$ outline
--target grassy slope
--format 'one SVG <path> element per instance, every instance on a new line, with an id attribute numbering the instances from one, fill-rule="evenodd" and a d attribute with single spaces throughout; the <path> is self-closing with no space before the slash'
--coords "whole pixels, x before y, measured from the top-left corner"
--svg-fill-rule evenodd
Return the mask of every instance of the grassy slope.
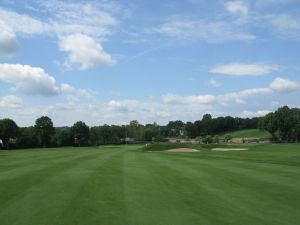
<path id="1" fill-rule="evenodd" d="M 270 133 L 266 131 L 262 131 L 257 129 L 244 129 L 246 130 L 242 130 L 231 132 L 226 133 L 222 135 L 219 136 L 222 138 L 223 138 L 227 135 L 229 135 L 233 137 L 234 138 L 250 138 L 248 137 L 257 138 L 270 138 L 271 136 L 271 134 Z"/>
<path id="2" fill-rule="evenodd" d="M 110 148 L 83 148 L 79 149 L 67 148 L 43 150 L 30 150 L 6 152 L 0 152 L 0 225 L 89 225 L 96 224 L 111 225 L 115 224 L 122 225 L 154 225 L 158 224 L 171 225 L 193 225 L 197 224 L 206 225 L 214 224 L 231 225 L 281 225 L 285 224 L 289 225 L 300 224 L 300 145 L 289 145 L 249 145 L 250 151 L 232 152 L 216 152 L 204 151 L 197 153 L 182 153 L 144 152 L 138 149 L 142 146 L 133 146 Z"/>

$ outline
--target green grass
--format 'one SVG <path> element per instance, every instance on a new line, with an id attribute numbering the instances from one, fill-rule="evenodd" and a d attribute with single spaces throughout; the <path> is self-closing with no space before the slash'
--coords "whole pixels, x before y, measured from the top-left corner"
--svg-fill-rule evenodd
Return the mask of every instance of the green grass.
<path id="1" fill-rule="evenodd" d="M 271 134 L 270 133 L 266 131 L 262 131 L 258 129 L 244 129 L 246 130 L 242 130 L 231 132 L 226 133 L 221 135 L 220 137 L 223 138 L 227 135 L 229 135 L 234 138 L 271 138 Z"/>
<path id="2" fill-rule="evenodd" d="M 175 143 L 163 142 L 164 143 L 159 143 L 147 144 L 147 146 L 144 146 L 143 149 L 145 151 L 162 151 L 171 149 L 182 148 L 193 148 L 191 147 L 201 148 L 201 146 L 199 145 L 194 145 L 194 146 L 187 144 L 179 144 Z"/>
<path id="3" fill-rule="evenodd" d="M 141 225 L 275 225 L 300 225 L 300 145 L 295 144 L 277 145 L 246 145 L 250 151 L 230 152 L 213 152 L 206 150 L 196 153 L 144 152 L 141 145 L 116 146 L 88 148 L 66 148 L 6 151 L 0 152 L 0 225 Z"/>

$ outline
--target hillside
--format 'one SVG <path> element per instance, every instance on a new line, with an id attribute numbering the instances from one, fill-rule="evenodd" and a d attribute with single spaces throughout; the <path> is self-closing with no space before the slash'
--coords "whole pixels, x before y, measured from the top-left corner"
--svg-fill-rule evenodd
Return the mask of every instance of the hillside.
<path id="1" fill-rule="evenodd" d="M 244 129 L 246 130 L 242 130 L 231 132 L 225 133 L 221 135 L 220 134 L 220 138 L 224 138 L 227 135 L 229 135 L 234 138 L 270 138 L 271 136 L 271 134 L 270 133 L 266 131 L 262 131 L 258 129 Z"/>

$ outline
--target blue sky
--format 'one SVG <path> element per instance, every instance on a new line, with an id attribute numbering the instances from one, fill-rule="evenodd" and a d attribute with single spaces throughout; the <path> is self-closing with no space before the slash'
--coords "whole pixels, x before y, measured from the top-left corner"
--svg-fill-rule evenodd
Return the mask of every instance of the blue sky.
<path id="1" fill-rule="evenodd" d="M 144 123 L 156 122 L 164 124 L 171 120 L 193 121 L 201 118 L 203 114 L 210 113 L 215 117 L 228 115 L 244 117 L 261 116 L 283 105 L 299 108 L 300 80 L 300 0 L 248 0 L 226 1 L 222 0 L 140 1 L 61 1 L 55 0 L 41 1 L 2 0 L 0 4 L 0 118 L 8 117 L 13 119 L 21 126 L 32 125 L 37 117 L 44 115 L 50 116 L 56 126 L 71 125 L 80 119 L 90 125 L 111 124 L 125 124 L 134 119 Z"/>

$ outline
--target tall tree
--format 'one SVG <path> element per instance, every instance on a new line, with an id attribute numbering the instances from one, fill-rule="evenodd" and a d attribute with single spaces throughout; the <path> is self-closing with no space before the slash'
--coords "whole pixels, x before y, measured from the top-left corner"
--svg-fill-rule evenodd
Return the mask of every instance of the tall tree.
<path id="1" fill-rule="evenodd" d="M 54 129 L 52 119 L 46 116 L 42 116 L 35 121 L 35 126 L 34 126 L 36 134 L 38 138 L 40 146 L 47 147 L 50 145 L 52 136 L 54 135 Z"/>
<path id="2" fill-rule="evenodd" d="M 202 136 L 210 135 L 212 132 L 212 116 L 209 114 L 204 114 L 201 121 L 202 133 L 199 134 Z"/>
<path id="3" fill-rule="evenodd" d="M 82 121 L 78 121 L 73 125 L 71 129 L 72 129 L 72 133 L 74 138 L 74 143 L 79 146 L 81 146 L 88 145 L 90 130 L 89 132 L 89 127 L 83 122 Z"/>
<path id="4" fill-rule="evenodd" d="M 4 144 L 5 145 L 8 150 L 9 148 L 9 146 L 10 140 L 17 137 L 19 132 L 19 128 L 15 122 L 11 119 L 3 119 L 1 120 L 0 121 L 0 139 L 2 139 Z"/>
<path id="5" fill-rule="evenodd" d="M 182 135 L 183 135 L 184 131 L 184 127 L 185 125 L 182 121 L 178 120 L 176 121 L 171 121 L 167 124 L 168 134 L 171 137 Z"/>
<path id="6" fill-rule="evenodd" d="M 294 124 L 293 116 L 292 112 L 289 108 L 288 106 L 284 106 L 284 107 L 277 108 L 279 109 L 275 112 L 275 119 L 279 135 L 282 141 L 289 141 L 290 137 L 290 134 Z"/>
<path id="7" fill-rule="evenodd" d="M 275 134 L 277 130 L 276 118 L 275 117 L 275 113 L 271 112 L 272 113 L 269 113 L 264 117 L 261 118 L 259 122 L 259 129 L 268 131 L 272 136 L 273 139 L 277 138 Z"/>
<path id="8" fill-rule="evenodd" d="M 300 138 L 300 109 L 296 108 L 292 108 L 294 109 L 291 109 L 293 125 L 293 127 L 292 127 L 290 136 L 298 143 L 298 142 Z"/>
<path id="9" fill-rule="evenodd" d="M 195 125 L 193 125 L 195 124 L 191 122 L 187 122 L 185 125 L 185 131 L 187 136 L 191 138 L 193 138 L 197 137 L 197 129 Z"/>

